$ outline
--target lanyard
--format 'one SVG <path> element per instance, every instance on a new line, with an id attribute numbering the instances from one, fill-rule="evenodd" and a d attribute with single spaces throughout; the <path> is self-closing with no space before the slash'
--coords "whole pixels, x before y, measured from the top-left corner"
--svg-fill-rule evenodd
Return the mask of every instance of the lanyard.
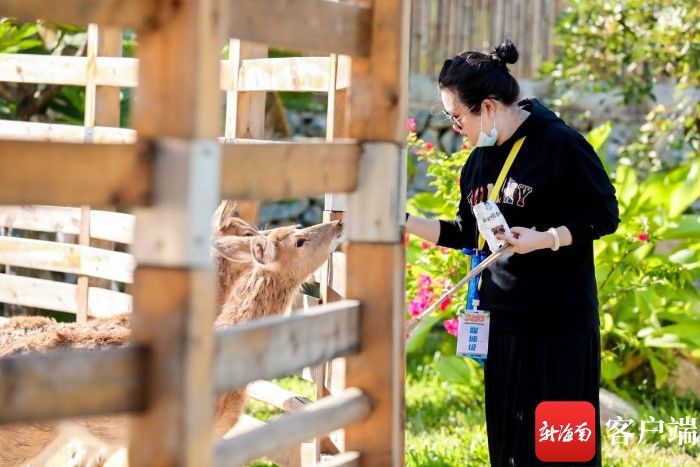
<path id="1" fill-rule="evenodd" d="M 490 193 L 489 192 L 488 200 L 495 202 L 502 187 L 508 173 L 526 137 L 524 136 L 515 142 L 508 156 Z M 482 250 L 486 241 L 483 236 L 479 233 L 478 242 L 478 251 Z"/>

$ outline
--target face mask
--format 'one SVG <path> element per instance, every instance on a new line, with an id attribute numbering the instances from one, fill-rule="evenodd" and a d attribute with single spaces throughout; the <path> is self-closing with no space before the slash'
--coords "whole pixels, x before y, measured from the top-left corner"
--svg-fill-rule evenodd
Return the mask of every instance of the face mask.
<path id="1" fill-rule="evenodd" d="M 498 135 L 495 124 L 495 114 L 494 117 L 493 127 L 488 135 L 483 132 L 483 111 L 480 117 L 480 131 L 477 142 L 475 147 L 479 147 L 494 146 L 497 140 Z"/>

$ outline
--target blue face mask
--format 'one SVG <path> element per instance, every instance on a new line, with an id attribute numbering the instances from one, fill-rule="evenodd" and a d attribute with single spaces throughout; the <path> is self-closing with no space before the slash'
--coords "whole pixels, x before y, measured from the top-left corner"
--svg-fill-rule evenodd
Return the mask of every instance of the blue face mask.
<path id="1" fill-rule="evenodd" d="M 483 111 L 480 116 L 480 131 L 477 142 L 475 147 L 481 147 L 494 146 L 497 140 L 498 135 L 495 124 L 495 113 L 494 118 L 493 127 L 489 133 L 490 134 L 483 133 Z"/>

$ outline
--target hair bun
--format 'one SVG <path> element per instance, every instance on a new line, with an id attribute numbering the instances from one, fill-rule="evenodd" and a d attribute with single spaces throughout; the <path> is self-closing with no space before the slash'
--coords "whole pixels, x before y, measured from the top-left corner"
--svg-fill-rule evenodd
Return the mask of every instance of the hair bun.
<path id="1" fill-rule="evenodd" d="M 515 45 L 509 40 L 506 40 L 496 47 L 492 53 L 493 58 L 498 60 L 506 64 L 514 64 L 518 60 L 519 54 Z"/>

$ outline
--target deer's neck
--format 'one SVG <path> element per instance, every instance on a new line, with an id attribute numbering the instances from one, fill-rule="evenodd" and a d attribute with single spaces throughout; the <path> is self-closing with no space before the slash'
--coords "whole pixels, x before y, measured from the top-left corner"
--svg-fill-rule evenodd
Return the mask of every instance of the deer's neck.
<path id="1" fill-rule="evenodd" d="M 238 281 L 225 301 L 221 313 L 216 321 L 216 325 L 232 325 L 283 313 L 293 300 L 294 294 L 300 286 L 301 282 L 284 274 L 259 268 L 251 272 L 248 278 Z"/>

